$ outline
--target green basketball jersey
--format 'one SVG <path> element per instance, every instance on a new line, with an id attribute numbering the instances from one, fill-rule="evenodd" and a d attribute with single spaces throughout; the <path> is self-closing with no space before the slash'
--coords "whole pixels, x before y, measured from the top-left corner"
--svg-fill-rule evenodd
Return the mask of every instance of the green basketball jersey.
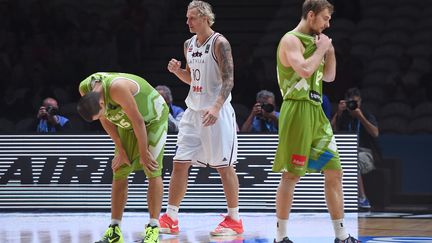
<path id="1" fill-rule="evenodd" d="M 158 121 L 162 115 L 166 104 L 163 98 L 147 81 L 140 77 L 132 74 L 120 73 L 113 73 L 97 72 L 99 73 L 92 74 L 80 83 L 79 89 L 85 93 L 89 92 L 92 88 L 92 83 L 96 81 L 102 82 L 104 92 L 105 108 L 105 117 L 114 124 L 119 127 L 126 129 L 132 129 L 132 125 L 130 120 L 125 113 L 120 105 L 113 101 L 109 93 L 109 88 L 114 80 L 121 78 L 130 80 L 136 83 L 139 87 L 138 91 L 134 96 L 139 111 L 143 117 L 146 125 L 147 126 L 154 121 Z"/>
<path id="2" fill-rule="evenodd" d="M 277 51 L 277 69 L 278 83 L 284 100 L 306 100 L 310 101 L 314 104 L 321 104 L 322 100 L 322 83 L 324 64 L 324 59 L 321 63 L 316 71 L 310 77 L 306 79 L 301 77 L 295 72 L 293 68 L 284 66 L 281 62 L 279 56 L 279 54 L 280 44 Z M 305 49 L 305 50 L 303 55 L 305 59 L 309 58 L 313 54 L 316 49 L 313 36 L 308 35 L 294 31 L 291 31 L 287 33 L 296 36 L 301 41 Z"/>

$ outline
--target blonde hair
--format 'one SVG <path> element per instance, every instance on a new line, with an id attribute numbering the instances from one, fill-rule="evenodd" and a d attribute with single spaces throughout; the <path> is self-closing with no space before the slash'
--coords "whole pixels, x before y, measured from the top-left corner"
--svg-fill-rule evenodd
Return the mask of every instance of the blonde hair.
<path id="1" fill-rule="evenodd" d="M 208 22 L 209 26 L 212 26 L 214 24 L 215 20 L 215 15 L 212 10 L 212 8 L 210 4 L 206 2 L 197 0 L 194 0 L 188 4 L 188 10 L 195 8 L 197 8 L 198 12 L 199 12 L 199 16 L 205 16 L 208 18 Z"/>

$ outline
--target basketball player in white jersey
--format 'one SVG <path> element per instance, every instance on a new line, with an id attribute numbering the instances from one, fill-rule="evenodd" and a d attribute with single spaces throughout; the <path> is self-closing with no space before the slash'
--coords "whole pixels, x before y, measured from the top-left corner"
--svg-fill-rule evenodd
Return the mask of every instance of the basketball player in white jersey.
<path id="1" fill-rule="evenodd" d="M 214 22 L 214 16 L 210 4 L 202 1 L 192 1 L 189 5 L 187 11 L 187 24 L 191 33 L 196 34 L 184 42 L 184 52 L 187 62 L 185 68 L 181 68 L 181 62 L 175 59 L 171 59 L 168 64 L 168 70 L 184 82 L 190 85 L 189 93 L 186 99 L 187 108 L 180 122 L 177 146 L 169 188 L 169 200 L 166 212 L 159 220 L 162 233 L 175 234 L 179 233 L 178 218 L 178 209 L 187 189 L 188 172 L 191 165 L 198 166 L 208 166 L 216 169 L 221 177 L 228 208 L 228 212 L 223 221 L 210 234 L 216 236 L 235 235 L 243 233 L 242 221 L 239 217 L 238 198 L 239 185 L 237 175 L 233 166 L 237 161 L 237 142 L 235 113 L 230 103 L 231 97 L 230 93 L 233 86 L 233 62 L 230 44 L 224 36 L 212 30 L 211 26 Z"/>

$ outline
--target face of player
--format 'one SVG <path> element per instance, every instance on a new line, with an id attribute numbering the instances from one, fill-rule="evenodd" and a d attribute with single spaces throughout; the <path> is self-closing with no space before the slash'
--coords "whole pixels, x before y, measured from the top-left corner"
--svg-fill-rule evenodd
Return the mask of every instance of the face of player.
<path id="1" fill-rule="evenodd" d="M 313 34 L 317 34 L 318 35 L 322 33 L 325 29 L 330 27 L 330 23 L 331 15 L 328 9 L 327 8 L 317 14 L 315 14 L 312 12 L 310 12 L 310 27 Z"/>
<path id="2" fill-rule="evenodd" d="M 192 8 L 187 11 L 187 16 L 186 14 L 187 19 L 186 23 L 189 27 L 190 32 L 193 33 L 197 33 L 204 29 L 207 23 L 207 18 L 204 16 L 200 16 L 198 11 L 196 8 Z"/>
<path id="3" fill-rule="evenodd" d="M 100 101 L 99 106 L 100 104 L 100 108 L 99 113 L 93 116 L 93 121 L 100 119 L 100 117 L 102 117 L 104 115 L 105 111 L 105 106 L 103 101 L 104 100 Z"/>

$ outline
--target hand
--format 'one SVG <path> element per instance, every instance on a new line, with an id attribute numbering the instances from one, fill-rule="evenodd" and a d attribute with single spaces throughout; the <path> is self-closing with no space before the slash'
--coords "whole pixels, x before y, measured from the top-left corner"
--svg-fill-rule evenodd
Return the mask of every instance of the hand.
<path id="1" fill-rule="evenodd" d="M 262 117 L 263 117 L 267 120 L 274 120 L 276 119 L 276 115 L 275 111 L 271 112 L 267 112 L 264 110 L 262 110 Z"/>
<path id="2" fill-rule="evenodd" d="M 41 106 L 38 112 L 37 117 L 39 119 L 46 119 L 46 118 L 48 114 L 46 110 L 46 107 L 45 106 Z"/>
<path id="3" fill-rule="evenodd" d="M 363 114 L 360 108 L 356 108 L 355 110 L 348 110 L 350 111 L 350 115 L 355 118 L 360 119 L 363 115 Z"/>
<path id="4" fill-rule="evenodd" d="M 343 111 L 347 109 L 346 102 L 345 100 L 340 100 L 339 105 L 338 103 L 338 107 L 337 114 L 340 115 L 341 115 Z"/>
<path id="5" fill-rule="evenodd" d="M 332 47 L 332 39 L 330 39 L 327 35 L 323 34 L 320 34 L 315 36 L 315 43 L 317 47 L 317 49 L 322 49 L 326 51 L 327 52 L 330 47 L 331 45 Z"/>
<path id="6" fill-rule="evenodd" d="M 51 124 L 55 126 L 56 125 L 59 123 L 58 116 L 56 115 L 52 115 L 48 113 L 46 119 L 47 117 L 47 121 Z"/>
<path id="7" fill-rule="evenodd" d="M 167 67 L 169 71 L 170 72 L 175 74 L 176 73 L 180 70 L 181 64 L 181 62 L 175 59 L 171 59 L 169 62 Z"/>
<path id="8" fill-rule="evenodd" d="M 119 149 L 117 154 L 116 154 L 112 160 L 112 162 L 111 167 L 114 172 L 118 170 L 123 164 L 128 164 L 126 165 L 131 166 L 131 164 L 128 157 L 126 153 L 123 149 Z"/>
<path id="9" fill-rule="evenodd" d="M 158 169 L 159 165 L 157 161 L 154 158 L 152 154 L 148 149 L 147 152 L 146 156 L 140 156 L 140 162 L 146 170 L 151 171 L 155 171 Z M 143 158 L 144 157 L 146 158 Z"/>
<path id="10" fill-rule="evenodd" d="M 209 126 L 215 124 L 218 118 L 219 114 L 220 107 L 219 109 L 214 106 L 207 110 L 206 110 L 203 116 L 203 120 L 202 124 L 205 126 Z"/>
<path id="11" fill-rule="evenodd" d="M 256 116 L 262 115 L 262 110 L 261 105 L 260 103 L 256 103 L 253 107 L 252 109 L 252 113 L 255 117 Z"/>

